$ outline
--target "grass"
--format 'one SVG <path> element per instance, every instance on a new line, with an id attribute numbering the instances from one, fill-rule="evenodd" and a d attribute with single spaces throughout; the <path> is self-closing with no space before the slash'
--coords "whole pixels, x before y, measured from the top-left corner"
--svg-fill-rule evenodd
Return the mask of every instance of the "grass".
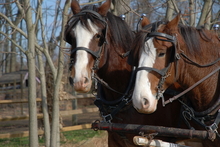
<path id="1" fill-rule="evenodd" d="M 95 136 L 99 136 L 101 135 L 103 131 L 96 131 L 89 129 L 83 129 L 85 130 L 80 130 L 64 132 L 63 133 L 65 139 L 61 139 L 61 145 L 67 143 L 75 144 L 85 140 L 89 140 L 87 139 L 92 138 Z M 21 138 L 14 138 L 0 139 L 0 147 L 28 147 L 29 145 L 29 139 L 28 137 L 25 137 Z M 39 140 L 39 145 L 44 145 L 44 138 L 40 139 Z"/>
<path id="2" fill-rule="evenodd" d="M 62 141 L 61 143 L 66 143 L 64 142 L 72 143 L 74 144 L 84 140 L 88 140 L 89 138 L 93 138 L 95 136 L 100 136 L 103 131 L 96 131 L 89 129 L 85 129 L 83 130 L 79 130 L 73 131 L 63 132 L 63 134 L 65 137 L 66 141 Z"/>

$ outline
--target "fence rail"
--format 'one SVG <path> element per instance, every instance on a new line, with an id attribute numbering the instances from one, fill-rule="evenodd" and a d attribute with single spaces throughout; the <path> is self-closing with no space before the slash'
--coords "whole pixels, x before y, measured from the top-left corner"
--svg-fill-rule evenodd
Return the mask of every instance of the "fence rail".
<path id="1" fill-rule="evenodd" d="M 60 111 L 61 118 L 63 116 L 68 116 L 81 114 L 93 112 L 98 112 L 98 108 L 96 107 L 94 108 L 86 108 L 71 110 L 64 111 Z M 0 138 L 8 138 L 21 137 L 25 137 L 29 136 L 29 131 L 21 131 L 19 132 L 15 131 L 11 131 L 11 132 L 0 134 Z M 6 121 L 23 120 L 27 120 L 29 119 L 29 115 L 20 115 L 16 116 L 3 116 L 5 117 L 0 116 L 0 122 Z M 80 125 L 76 125 L 72 126 L 64 127 L 61 129 L 62 132 L 75 130 L 86 129 L 91 128 L 91 124 L 84 124 Z M 28 103 L 28 100 L 26 99 L 21 99 L 19 100 L 0 100 L 0 105 L 3 104 L 9 104 L 24 103 Z M 91 94 L 87 94 L 85 95 L 81 95 L 71 96 L 70 98 L 62 99 L 65 100 L 70 100 L 86 98 L 93 98 L 95 97 Z M 37 115 L 38 119 L 43 119 L 43 113 L 38 113 Z M 38 135 L 43 135 L 44 133 L 44 131 L 42 130 L 38 130 Z M 40 102 L 43 100 L 40 98 L 36 98 L 36 102 Z"/>
<path id="2" fill-rule="evenodd" d="M 28 137 L 29 135 L 29 131 L 22 131 L 16 132 L 12 131 L 14 132 L 3 133 L 5 134 L 0 134 L 0 138 L 2 139 L 3 138 L 11 138 L 24 137 Z M 91 128 L 91 124 L 84 124 L 80 125 L 76 125 L 74 126 L 64 127 L 62 128 L 61 131 L 62 132 L 77 130 L 85 129 L 89 129 Z M 44 131 L 42 130 L 38 130 L 38 135 L 43 135 L 44 133 Z"/>

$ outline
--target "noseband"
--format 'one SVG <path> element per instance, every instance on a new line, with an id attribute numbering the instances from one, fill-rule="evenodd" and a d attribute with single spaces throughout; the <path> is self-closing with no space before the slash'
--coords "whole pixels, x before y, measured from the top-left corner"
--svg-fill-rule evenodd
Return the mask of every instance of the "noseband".
<path id="1" fill-rule="evenodd" d="M 75 52 L 79 50 L 83 50 L 90 54 L 94 57 L 95 57 L 95 62 L 93 67 L 92 70 L 97 70 L 98 68 L 100 58 L 102 50 L 104 47 L 104 46 L 107 42 L 107 40 L 106 39 L 108 26 L 105 18 L 104 18 L 98 13 L 92 10 L 84 10 L 82 11 L 77 14 L 73 16 L 72 17 L 69 21 L 67 25 L 67 26 L 71 26 L 70 22 L 71 23 L 72 21 L 71 20 L 76 18 L 77 17 L 84 15 L 88 13 L 92 14 L 92 16 L 99 20 L 103 23 L 104 23 L 105 27 L 104 41 L 100 47 L 100 49 L 99 50 L 95 52 L 85 47 L 78 47 L 74 48 L 71 52 L 71 55 L 75 53 Z M 70 72 L 74 63 L 74 59 L 71 59 L 69 66 L 69 67 Z"/>

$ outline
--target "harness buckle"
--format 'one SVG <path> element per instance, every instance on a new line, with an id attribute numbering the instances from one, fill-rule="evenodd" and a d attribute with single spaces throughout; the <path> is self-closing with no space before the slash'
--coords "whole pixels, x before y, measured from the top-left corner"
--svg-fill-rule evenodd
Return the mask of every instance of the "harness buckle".
<path id="1" fill-rule="evenodd" d="M 125 106 L 126 105 L 130 102 L 131 98 L 130 100 L 126 98 L 124 98 L 121 100 L 125 102 Z"/>
<path id="2" fill-rule="evenodd" d="M 212 131 L 216 132 L 214 133 L 219 133 L 217 131 L 218 127 L 216 123 L 211 124 L 213 125 L 207 126 L 206 125 L 206 129 Z"/>
<path id="3" fill-rule="evenodd" d="M 179 61 L 180 57 L 179 53 L 176 53 L 176 59 L 178 59 Z"/>
<path id="4" fill-rule="evenodd" d="M 105 122 L 111 123 L 112 118 L 113 119 L 111 114 L 107 114 L 109 115 L 104 115 L 102 116 Z"/>

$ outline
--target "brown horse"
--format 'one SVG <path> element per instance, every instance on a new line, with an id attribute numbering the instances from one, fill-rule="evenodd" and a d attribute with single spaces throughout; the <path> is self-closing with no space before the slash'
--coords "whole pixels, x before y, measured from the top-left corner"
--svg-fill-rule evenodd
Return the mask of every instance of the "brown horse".
<path id="1" fill-rule="evenodd" d="M 71 52 L 70 75 L 69 79 L 74 88 L 78 92 L 87 92 L 91 91 L 93 77 L 98 83 L 97 99 L 95 103 L 99 108 L 104 121 L 128 124 L 154 125 L 172 127 L 177 126 L 179 117 L 178 113 L 173 115 L 169 115 L 174 109 L 178 112 L 180 108 L 177 103 L 176 105 L 170 105 L 167 107 L 158 106 L 158 111 L 153 114 L 148 115 L 139 113 L 131 106 L 131 91 L 133 83 L 132 78 L 132 66 L 127 63 L 127 56 L 129 53 L 133 39 L 135 35 L 125 22 L 121 18 L 114 15 L 108 11 L 112 0 L 108 0 L 99 7 L 92 5 L 86 6 L 81 9 L 77 1 L 73 0 L 71 6 L 72 11 L 74 15 L 69 20 L 66 26 L 66 40 L 72 47 Z M 108 131 L 108 143 L 109 147 L 131 147 L 135 146 L 132 140 L 134 136 L 139 134 L 127 134 Z M 164 117 L 157 117 L 160 113 Z M 171 139 L 169 138 L 159 138 L 162 139 Z"/>
<path id="2" fill-rule="evenodd" d="M 203 146 L 207 147 L 210 146 L 215 147 L 220 145 L 220 135 L 219 137 L 220 127 L 219 123 L 220 121 L 220 79 L 219 75 L 220 63 L 220 41 L 217 35 L 213 32 L 208 30 L 200 29 L 182 25 L 179 24 L 180 14 L 169 22 L 155 23 L 151 30 L 147 29 L 140 31 L 136 36 L 134 43 L 134 48 L 132 51 L 131 59 L 138 65 L 136 79 L 132 99 L 134 107 L 140 112 L 149 114 L 156 111 L 158 101 L 162 96 L 164 91 L 172 84 L 176 82 L 184 89 L 184 91 L 168 100 L 162 103 L 165 105 L 177 99 L 182 95 L 185 94 L 186 99 L 182 102 L 184 106 L 183 114 L 189 127 L 193 127 L 200 130 L 216 131 L 216 137 L 213 142 L 209 140 L 202 140 Z"/>

